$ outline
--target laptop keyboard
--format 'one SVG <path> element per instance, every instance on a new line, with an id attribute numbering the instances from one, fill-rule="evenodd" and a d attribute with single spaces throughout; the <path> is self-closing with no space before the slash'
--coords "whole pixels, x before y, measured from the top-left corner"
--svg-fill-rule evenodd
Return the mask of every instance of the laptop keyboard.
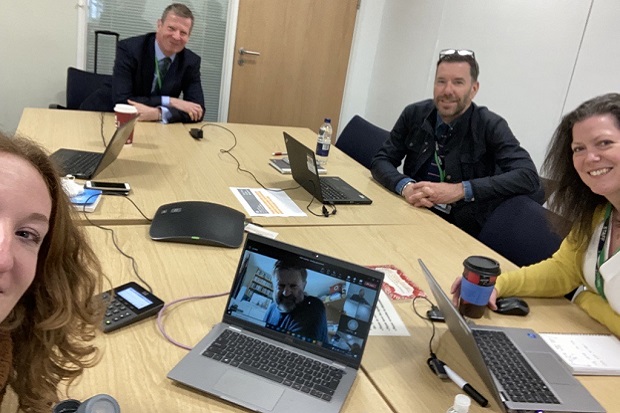
<path id="1" fill-rule="evenodd" d="M 344 200 L 348 197 L 343 193 L 322 180 L 320 182 L 322 196 L 324 200 Z"/>
<path id="2" fill-rule="evenodd" d="M 482 353 L 484 359 L 488 367 L 499 381 L 510 399 L 515 402 L 532 403 L 541 403 L 560 404 L 557 399 L 539 376 L 525 359 L 509 338 L 502 331 L 473 330 L 473 335 Z"/>
<path id="3" fill-rule="evenodd" d="M 330 401 L 345 372 L 340 369 L 282 348 L 230 330 L 225 330 L 202 354 L 207 357 L 253 373 L 323 400 Z"/>
<path id="4" fill-rule="evenodd" d="M 62 166 L 63 170 L 77 175 L 88 176 L 93 172 L 97 165 L 101 156 L 101 154 L 93 152 L 81 152 L 73 154 L 67 158 L 62 160 Z"/>

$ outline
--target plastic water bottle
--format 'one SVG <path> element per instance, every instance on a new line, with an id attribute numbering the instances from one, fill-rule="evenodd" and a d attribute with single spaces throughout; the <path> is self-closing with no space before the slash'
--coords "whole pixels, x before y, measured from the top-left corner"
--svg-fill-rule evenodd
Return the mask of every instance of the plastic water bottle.
<path id="1" fill-rule="evenodd" d="M 331 142 L 332 131 L 331 120 L 330 118 L 325 118 L 323 123 L 319 129 L 319 133 L 318 133 L 316 150 L 315 152 L 318 165 L 324 167 L 327 163 Z"/>
<path id="2" fill-rule="evenodd" d="M 467 395 L 463 394 L 457 394 L 455 397 L 453 406 L 448 409 L 445 413 L 468 413 L 471 403 L 471 399 Z"/>

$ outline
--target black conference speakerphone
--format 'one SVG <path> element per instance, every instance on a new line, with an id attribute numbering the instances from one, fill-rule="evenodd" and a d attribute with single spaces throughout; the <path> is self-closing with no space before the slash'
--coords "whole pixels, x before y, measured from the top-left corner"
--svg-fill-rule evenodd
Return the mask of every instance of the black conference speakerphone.
<path id="1" fill-rule="evenodd" d="M 104 333 L 108 333 L 154 315 L 164 306 L 164 302 L 141 286 L 134 282 L 130 282 L 108 291 L 101 294 L 101 298 L 107 303 L 107 309 L 103 320 L 102 327 Z"/>

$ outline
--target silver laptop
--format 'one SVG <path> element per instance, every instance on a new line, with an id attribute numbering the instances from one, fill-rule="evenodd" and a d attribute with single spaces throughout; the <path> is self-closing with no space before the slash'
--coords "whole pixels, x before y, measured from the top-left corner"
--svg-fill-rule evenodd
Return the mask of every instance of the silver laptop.
<path id="1" fill-rule="evenodd" d="M 114 134 L 110 140 L 103 153 L 85 151 L 81 150 L 62 148 L 54 152 L 50 157 L 60 170 L 63 176 L 69 174 L 79 179 L 92 179 L 107 167 L 117 158 L 124 146 L 127 139 L 133 130 L 138 117 L 138 115 L 116 129 Z"/>
<path id="2" fill-rule="evenodd" d="M 469 325 L 451 302 L 422 260 L 418 260 L 422 268 L 431 290 L 450 330 L 473 366 L 489 388 L 494 392 L 494 396 L 500 406 L 507 412 L 593 412 L 597 413 L 606 411 L 571 374 L 567 366 L 535 331 L 528 329 Z M 504 356 L 507 360 L 493 360 L 496 352 Z M 523 384 L 517 380 L 522 374 L 526 377 Z"/>
<path id="3" fill-rule="evenodd" d="M 167 375 L 170 379 L 258 412 L 304 413 L 339 412 L 356 377 L 367 340 L 374 311 L 376 307 L 383 278 L 383 273 L 260 236 L 249 234 L 244 245 L 221 323 L 217 324 Z M 281 296 L 291 297 L 290 288 L 297 288 L 297 295 L 301 290 L 303 299 L 294 305 Z M 293 272 L 293 278 L 276 280 L 274 269 L 277 262 L 279 274 Z M 306 274 L 305 289 L 302 282 L 296 281 L 302 272 Z"/>
<path id="4" fill-rule="evenodd" d="M 290 167 L 294 180 L 302 186 L 307 191 L 323 204 L 371 204 L 372 200 L 370 199 L 339 177 L 335 176 L 323 176 L 319 177 L 319 172 L 314 151 L 304 145 L 286 132 L 284 132 L 284 138 L 288 156 Z"/>

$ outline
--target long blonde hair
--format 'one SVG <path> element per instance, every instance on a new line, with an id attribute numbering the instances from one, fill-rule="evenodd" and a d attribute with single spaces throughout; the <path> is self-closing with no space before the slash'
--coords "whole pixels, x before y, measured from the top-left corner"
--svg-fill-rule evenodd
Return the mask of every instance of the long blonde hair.
<path id="1" fill-rule="evenodd" d="M 101 291 L 103 277 L 100 264 L 81 229 L 74 221 L 72 208 L 61 186 L 58 172 L 43 149 L 31 141 L 24 138 L 10 138 L 0 133 L 0 152 L 12 154 L 25 160 L 36 168 L 46 183 L 52 202 L 49 230 L 41 245 L 38 257 L 36 272 L 33 282 L 0 327 L 10 331 L 13 344 L 13 369 L 9 379 L 9 384 L 18 396 L 20 409 L 26 412 L 49 412 L 52 404 L 58 400 L 57 387 L 62 380 L 69 383 L 83 373 L 83 369 L 97 363 L 99 354 L 95 346 L 91 343 L 102 320 L 103 306 L 91 298 Z"/>

